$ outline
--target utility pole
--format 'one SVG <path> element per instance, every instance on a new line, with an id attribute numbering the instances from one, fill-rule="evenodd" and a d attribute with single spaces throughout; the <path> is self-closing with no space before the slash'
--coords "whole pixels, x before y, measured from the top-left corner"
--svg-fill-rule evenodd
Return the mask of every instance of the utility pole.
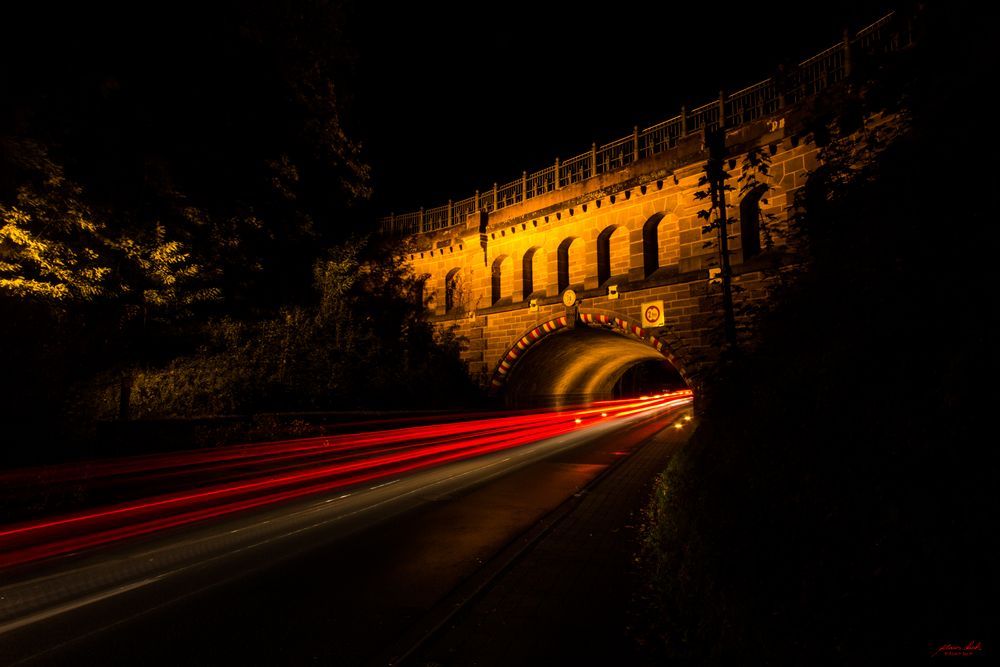
<path id="1" fill-rule="evenodd" d="M 724 333 L 726 349 L 731 352 L 736 350 L 737 340 L 732 290 L 732 277 L 728 245 L 728 218 L 726 209 L 725 182 L 727 175 L 724 162 L 726 157 L 725 130 L 721 127 L 714 130 L 705 129 L 705 139 L 709 152 L 706 171 L 710 188 L 711 206 L 716 209 L 718 217 L 716 223 L 720 254 L 722 291 L 724 318 Z"/>

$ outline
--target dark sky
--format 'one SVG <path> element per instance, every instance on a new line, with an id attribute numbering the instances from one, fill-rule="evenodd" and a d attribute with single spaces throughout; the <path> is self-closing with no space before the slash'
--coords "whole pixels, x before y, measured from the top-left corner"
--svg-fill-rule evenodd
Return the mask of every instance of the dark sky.
<path id="1" fill-rule="evenodd" d="M 622 0 L 608 3 L 554 2 L 382 3 L 369 0 L 272 0 L 283 12 L 326 2 L 346 5 L 350 17 L 344 36 L 331 35 L 331 41 L 345 38 L 356 65 L 343 94 L 353 102 L 347 131 L 363 143 L 363 158 L 372 166 L 375 192 L 371 215 L 406 212 L 457 200 L 539 169 L 630 133 L 634 125 L 644 128 L 675 116 L 683 103 L 692 108 L 712 100 L 721 89 L 731 92 L 767 78 L 781 60 L 799 61 L 839 41 L 845 27 L 855 31 L 896 7 L 893 2 L 853 0 L 823 5 L 777 0 L 767 2 L 719 3 Z M 136 76 L 149 78 L 158 96 L 178 107 L 176 117 L 195 112 L 210 115 L 208 95 L 182 92 L 192 80 L 211 83 L 211 74 L 190 72 L 208 67 L 192 44 L 225 44 L 213 35 L 237 30 L 230 10 L 238 0 L 153 0 L 125 5 L 101 2 L 76 4 L 71 13 L 57 3 L 39 0 L 0 9 L 0 18 L 10 34 L 0 43 L 5 77 L 36 79 L 35 86 L 79 85 L 77 60 L 95 63 L 107 59 L 104 69 L 113 73 L 131 58 Z M 140 57 L 160 67 L 160 78 L 146 71 Z M 212 95 L 222 100 L 225 71 Z M 262 141 L 267 128 L 246 141 Z M 219 60 L 222 51 L 203 55 Z"/>
<path id="2" fill-rule="evenodd" d="M 711 101 L 721 88 L 730 92 L 764 79 L 783 58 L 800 61 L 838 42 L 845 27 L 855 31 L 893 9 L 892 3 L 854 1 L 823 5 L 779 1 L 713 8 L 709 3 L 621 2 L 587 5 L 579 3 L 470 3 L 460 10 L 417 3 L 389 7 L 373 3 L 354 35 L 361 51 L 358 109 L 363 123 L 360 134 L 375 175 L 375 210 L 381 214 L 406 212 L 472 196 L 474 191 L 515 180 L 523 170 L 531 172 L 588 150 L 591 142 L 603 144 L 677 115 L 682 104 L 692 107 Z"/>

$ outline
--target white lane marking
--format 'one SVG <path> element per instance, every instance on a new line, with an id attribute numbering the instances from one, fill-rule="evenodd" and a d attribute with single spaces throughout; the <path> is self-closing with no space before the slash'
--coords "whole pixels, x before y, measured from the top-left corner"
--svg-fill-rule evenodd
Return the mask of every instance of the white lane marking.
<path id="1" fill-rule="evenodd" d="M 65 603 L 49 609 L 41 611 L 19 619 L 0 625 L 0 635 L 24 626 L 32 624 L 63 613 L 136 589 L 158 581 L 172 573 L 166 573 L 128 584 L 121 585 L 111 590 L 90 595 L 80 599 Z"/>
<path id="2" fill-rule="evenodd" d="M 315 528 L 366 512 L 378 507 L 424 491 L 457 479 L 471 475 L 512 460 L 514 456 L 507 456 L 501 459 L 435 480 L 399 494 L 347 512 L 330 517 L 247 544 L 136 582 L 120 585 L 112 590 L 97 593 L 0 625 L 0 634 L 76 609 L 183 572 L 193 567 L 222 559 L 230 555 L 248 551 Z M 580 444 L 578 434 L 568 433 L 519 447 L 515 457 L 544 454 L 547 449 L 560 450 Z M 211 535 L 145 552 L 142 556 L 147 556 L 210 541 L 219 535 Z M 325 508 L 316 504 L 280 518 L 281 524 L 312 514 Z M 274 523 L 278 519 L 265 519 L 235 530 L 230 533 Z M 61 576 L 58 574 L 45 576 L 17 584 L 14 588 Z M 402 481 L 397 479 L 371 488 L 373 490 Z M 638 420 L 649 415 L 632 415 L 627 421 Z M 113 559 L 115 562 L 128 561 L 129 557 Z M 353 492 L 339 496 L 338 500 L 351 496 Z M 99 564 L 82 569 L 99 569 Z M 598 427 L 591 432 L 597 433 L 605 430 Z M 72 570 L 63 574 L 73 574 Z"/>

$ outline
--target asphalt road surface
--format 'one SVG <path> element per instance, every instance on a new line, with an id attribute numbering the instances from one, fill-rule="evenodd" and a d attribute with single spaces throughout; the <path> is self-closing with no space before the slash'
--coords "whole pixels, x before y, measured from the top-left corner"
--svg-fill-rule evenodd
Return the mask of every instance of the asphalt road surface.
<path id="1" fill-rule="evenodd" d="M 0 663 L 40 665 L 206 665 L 363 664 L 418 621 L 434 605 L 497 553 L 615 462 L 676 418 L 681 406 L 627 416 L 533 443 L 372 483 L 179 528 L 86 553 L 6 570 L 0 583 Z"/>

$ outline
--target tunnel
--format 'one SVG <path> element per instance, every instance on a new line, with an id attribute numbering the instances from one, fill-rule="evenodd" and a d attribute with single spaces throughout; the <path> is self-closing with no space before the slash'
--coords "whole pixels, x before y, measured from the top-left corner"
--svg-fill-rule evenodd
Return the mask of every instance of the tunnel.
<path id="1" fill-rule="evenodd" d="M 505 406 L 513 408 L 542 407 L 560 407 L 568 405 L 588 404 L 596 400 L 628 397 L 688 387 L 681 374 L 664 355 L 647 342 L 612 329 L 592 327 L 580 324 L 574 327 L 562 328 L 540 339 L 525 350 L 512 366 L 499 393 Z"/>

